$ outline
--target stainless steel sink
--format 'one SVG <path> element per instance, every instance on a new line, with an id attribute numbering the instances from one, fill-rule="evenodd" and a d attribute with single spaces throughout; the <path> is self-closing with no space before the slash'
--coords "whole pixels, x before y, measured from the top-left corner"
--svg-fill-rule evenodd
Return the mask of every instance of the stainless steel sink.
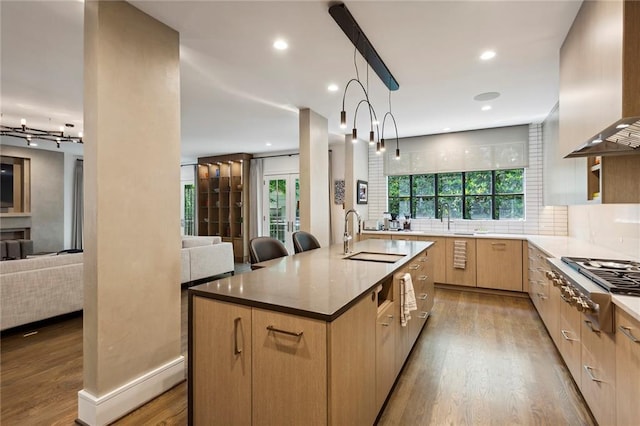
<path id="1" fill-rule="evenodd" d="M 343 259 L 350 260 L 354 260 L 375 262 L 390 263 L 394 263 L 402 258 L 406 255 L 400 254 L 362 251 L 349 255 Z"/>

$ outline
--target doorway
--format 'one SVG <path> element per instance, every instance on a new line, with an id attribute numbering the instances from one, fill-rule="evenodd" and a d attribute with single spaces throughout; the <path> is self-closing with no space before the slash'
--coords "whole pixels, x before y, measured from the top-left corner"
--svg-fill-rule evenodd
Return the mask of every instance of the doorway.
<path id="1" fill-rule="evenodd" d="M 268 231 L 268 236 L 275 238 L 281 241 L 290 253 L 294 253 L 291 235 L 300 228 L 299 187 L 299 174 L 290 174 L 266 175 L 264 181 L 264 198 L 263 203 L 265 215 L 263 217 L 263 229 Z"/>

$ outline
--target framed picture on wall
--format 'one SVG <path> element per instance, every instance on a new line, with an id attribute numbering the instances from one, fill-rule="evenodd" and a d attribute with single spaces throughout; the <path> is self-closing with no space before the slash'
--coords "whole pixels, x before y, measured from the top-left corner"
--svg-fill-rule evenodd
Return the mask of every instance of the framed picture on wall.
<path id="1" fill-rule="evenodd" d="M 367 204 L 368 200 L 368 183 L 367 181 L 357 180 L 357 189 L 356 187 L 357 195 L 357 204 Z"/>

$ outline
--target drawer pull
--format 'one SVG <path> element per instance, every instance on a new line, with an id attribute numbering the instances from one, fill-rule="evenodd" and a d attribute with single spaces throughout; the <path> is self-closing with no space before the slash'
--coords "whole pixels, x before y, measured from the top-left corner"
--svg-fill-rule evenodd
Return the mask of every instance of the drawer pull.
<path id="1" fill-rule="evenodd" d="M 506 243 L 502 242 L 492 242 L 491 245 L 494 246 L 506 246 Z"/>
<path id="2" fill-rule="evenodd" d="M 270 325 L 265 328 L 268 330 L 275 333 L 280 333 L 296 337 L 300 337 L 303 335 L 303 331 L 295 332 L 279 329 L 273 326 L 274 325 Z"/>
<path id="3" fill-rule="evenodd" d="M 420 268 L 420 265 L 416 264 L 412 264 L 414 265 L 410 265 L 409 268 L 411 270 L 416 270 Z"/>
<path id="4" fill-rule="evenodd" d="M 388 315 L 388 320 L 390 320 L 386 323 L 380 323 L 381 326 L 387 327 L 391 325 L 393 321 L 394 316 L 392 315 Z"/>
<path id="5" fill-rule="evenodd" d="M 602 380 L 596 378 L 592 373 L 593 367 L 592 367 L 585 365 L 583 366 L 589 377 L 592 381 L 598 382 L 602 382 Z"/>
<path id="6" fill-rule="evenodd" d="M 418 281 L 426 281 L 428 277 L 427 275 L 422 275 L 418 277 Z"/>
<path id="7" fill-rule="evenodd" d="M 568 341 L 580 341 L 577 339 L 573 339 L 569 337 L 567 333 L 569 333 L 569 332 L 565 330 L 561 330 L 561 333 L 564 339 Z"/>
<path id="8" fill-rule="evenodd" d="M 417 317 L 420 319 L 428 319 L 426 318 L 430 315 L 429 314 L 428 312 L 423 312 Z"/>
<path id="9" fill-rule="evenodd" d="M 600 333 L 600 330 L 596 329 L 593 327 L 593 323 L 589 320 L 584 320 L 585 325 L 590 329 L 590 331 L 595 333 L 598 334 Z"/>
<path id="10" fill-rule="evenodd" d="M 617 328 L 619 328 L 619 330 L 633 342 L 636 343 L 640 343 L 640 339 L 639 339 L 632 335 L 631 329 L 630 327 L 626 327 L 621 325 Z"/>
<path id="11" fill-rule="evenodd" d="M 425 294 L 421 294 L 419 297 L 420 300 L 426 300 L 428 296 L 428 294 L 424 293 Z"/>
<path id="12" fill-rule="evenodd" d="M 243 349 L 242 347 L 239 347 L 238 343 L 240 339 L 238 337 L 238 330 L 241 319 L 241 317 L 238 317 L 234 319 L 234 355 L 238 355 L 242 353 Z"/>

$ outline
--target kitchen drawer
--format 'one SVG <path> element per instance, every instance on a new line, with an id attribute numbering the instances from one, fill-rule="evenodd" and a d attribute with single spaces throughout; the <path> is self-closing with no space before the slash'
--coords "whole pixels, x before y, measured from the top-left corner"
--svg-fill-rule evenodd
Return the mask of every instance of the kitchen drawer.
<path id="1" fill-rule="evenodd" d="M 613 335 L 593 329 L 590 321 L 583 317 L 581 334 L 582 350 L 582 367 L 581 390 L 584 397 L 598 423 L 602 425 L 616 425 L 615 377 L 616 373 L 615 358 L 615 343 L 613 339 Z"/>
<path id="2" fill-rule="evenodd" d="M 619 425 L 625 425 L 638 424 L 640 417 L 640 405 L 637 400 L 640 393 L 640 323 L 616 305 L 615 310 L 615 340 L 616 348 L 615 352 L 616 358 L 616 420 Z"/>
<path id="3" fill-rule="evenodd" d="M 395 334 L 396 328 L 393 321 L 398 321 L 395 315 L 396 302 L 390 302 L 386 306 L 377 316 L 376 327 L 376 405 L 376 411 L 380 410 L 395 380 L 396 374 L 395 352 L 396 350 Z"/>
<path id="4" fill-rule="evenodd" d="M 582 314 L 566 302 L 562 302 L 560 309 L 559 328 L 560 335 L 558 341 L 558 349 L 562 356 L 578 387 L 581 386 L 582 369 L 581 358 L 581 337 L 580 335 Z"/>
<path id="5" fill-rule="evenodd" d="M 253 424 L 303 424 L 308 425 L 327 424 L 327 335 L 325 322 L 302 317 L 254 308 L 252 312 L 253 351 L 252 364 L 253 375 L 252 390 Z"/>

